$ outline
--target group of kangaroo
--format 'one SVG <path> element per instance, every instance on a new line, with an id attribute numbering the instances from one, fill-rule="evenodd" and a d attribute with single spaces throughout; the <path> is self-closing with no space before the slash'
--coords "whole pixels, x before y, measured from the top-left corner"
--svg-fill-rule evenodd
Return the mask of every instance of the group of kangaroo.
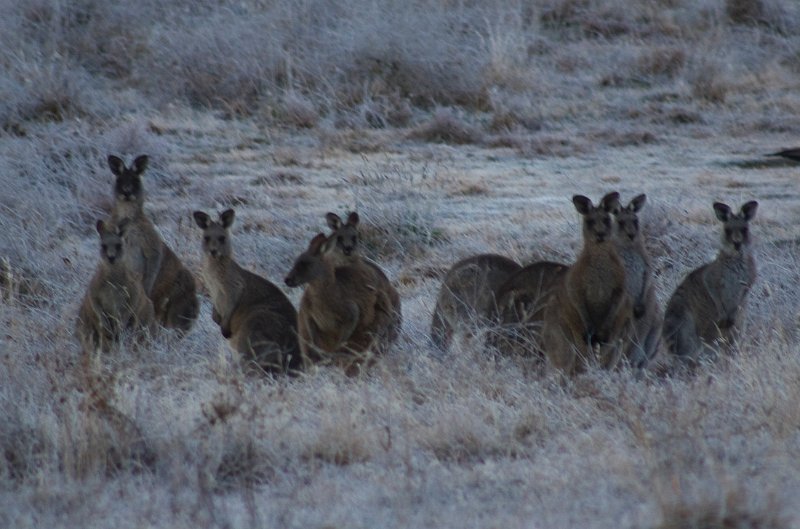
<path id="1" fill-rule="evenodd" d="M 691 272 L 675 291 L 663 316 L 657 304 L 650 261 L 639 227 L 638 214 L 647 199 L 641 194 L 623 208 L 615 191 L 604 196 L 596 207 L 588 197 L 575 195 L 572 202 L 583 217 L 583 249 L 573 265 L 539 261 L 524 267 L 506 257 L 486 253 L 458 261 L 446 274 L 438 296 L 431 327 L 432 342 L 447 350 L 456 331 L 472 332 L 478 323 L 488 325 L 488 344 L 502 352 L 532 354 L 568 374 L 580 373 L 590 364 L 612 369 L 623 359 L 635 367 L 644 367 L 653 360 L 663 341 L 674 356 L 692 362 L 733 341 L 746 294 L 756 278 L 747 224 L 755 215 L 757 202 L 749 201 L 735 214 L 727 204 L 714 203 L 714 212 L 723 225 L 722 247 L 716 260 Z M 289 288 L 306 285 L 298 310 L 276 284 L 241 267 L 234 258 L 230 232 L 236 214 L 230 208 L 214 218 L 199 210 L 192 215 L 202 234 L 203 265 L 201 275 L 212 302 L 212 318 L 249 371 L 295 374 L 323 362 L 339 366 L 348 374 L 358 374 L 397 339 L 403 321 L 399 294 L 378 264 L 360 256 L 358 249 L 358 214 L 352 211 L 345 221 L 332 212 L 325 215 L 331 234 L 318 233 L 295 261 L 284 282 Z M 110 155 L 107 160 L 114 177 L 114 206 L 109 219 L 97 221 L 101 259 L 79 309 L 76 331 L 84 352 L 109 351 L 129 332 L 153 333 L 161 326 L 187 332 L 200 314 L 195 278 L 164 242 L 145 213 L 142 177 L 148 163 L 147 155 L 138 156 L 129 167 L 118 156 Z"/>
<path id="2" fill-rule="evenodd" d="M 234 258 L 230 232 L 236 214 L 229 208 L 213 220 L 206 212 L 195 211 L 193 217 L 202 234 L 203 265 L 201 275 L 212 302 L 212 319 L 240 356 L 244 369 L 274 373 L 297 373 L 318 362 L 339 365 L 349 374 L 357 373 L 397 339 L 402 322 L 400 296 L 378 265 L 361 257 L 357 251 L 359 216 L 353 211 L 345 221 L 332 212 L 325 217 L 332 234 L 317 234 L 298 258 L 284 281 L 290 287 L 306 285 L 298 312 L 280 288 L 266 279 L 241 267 Z M 91 281 L 79 310 L 76 331 L 84 352 L 108 351 L 117 345 L 125 334 L 140 331 L 155 332 L 159 325 L 186 333 L 200 314 L 194 277 L 163 241 L 144 211 L 144 190 L 141 178 L 148 164 L 147 156 L 138 156 L 129 167 L 118 156 L 110 155 L 107 162 L 114 176 L 114 205 L 109 220 L 98 220 L 96 226 L 100 239 L 100 263 Z"/>
<path id="3" fill-rule="evenodd" d="M 583 248 L 573 265 L 542 261 L 523 266 L 502 255 L 482 254 L 466 258 L 453 265 L 446 275 L 438 296 L 431 327 L 431 339 L 442 349 L 448 348 L 456 331 L 470 332 L 479 326 L 487 329 L 487 344 L 501 352 L 532 355 L 567 374 L 582 373 L 589 365 L 611 369 L 623 362 L 637 368 L 648 367 L 664 345 L 675 365 L 691 366 L 704 358 L 713 358 L 720 349 L 731 345 L 735 340 L 746 297 L 756 277 L 756 267 L 750 243 L 748 225 L 755 215 L 758 203 L 750 200 L 736 214 L 728 205 L 718 202 L 712 205 L 717 218 L 722 224 L 722 244 L 716 259 L 689 273 L 676 289 L 662 314 L 656 299 L 651 263 L 640 228 L 638 215 L 647 200 L 644 194 L 638 195 L 624 208 L 616 191 L 604 196 L 596 207 L 586 196 L 576 195 L 571 200 L 583 220 Z"/>

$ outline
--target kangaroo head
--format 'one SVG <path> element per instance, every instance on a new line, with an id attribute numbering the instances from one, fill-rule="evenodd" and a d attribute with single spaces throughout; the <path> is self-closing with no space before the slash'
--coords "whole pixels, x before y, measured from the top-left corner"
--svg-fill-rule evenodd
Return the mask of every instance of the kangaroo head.
<path id="1" fill-rule="evenodd" d="M 619 237 L 625 240 L 635 241 L 639 234 L 639 224 L 638 213 L 642 208 L 646 201 L 646 194 L 640 194 L 631 200 L 631 202 L 625 207 L 620 207 L 616 214 L 617 226 Z"/>
<path id="2" fill-rule="evenodd" d="M 337 249 L 346 256 L 350 256 L 356 253 L 358 248 L 358 229 L 359 217 L 356 212 L 352 212 L 347 216 L 347 221 L 343 223 L 340 217 L 334 213 L 330 212 L 326 214 L 326 220 L 328 225 L 333 231 L 330 237 L 335 241 Z"/>
<path id="3" fill-rule="evenodd" d="M 121 261 L 123 256 L 124 250 L 123 238 L 127 220 L 120 221 L 116 226 L 107 223 L 102 220 L 98 220 L 96 224 L 97 231 L 100 237 L 101 247 L 101 258 L 111 265 Z"/>
<path id="4" fill-rule="evenodd" d="M 322 233 L 318 233 L 310 242 L 308 248 L 296 259 L 292 268 L 285 279 L 285 284 L 290 287 L 300 286 L 321 276 L 326 272 L 327 267 L 324 257 L 335 248 L 335 240 L 331 237 L 327 237 Z"/>
<path id="5" fill-rule="evenodd" d="M 726 204 L 719 202 L 715 202 L 713 206 L 716 216 L 723 224 L 722 251 L 729 253 L 734 253 L 739 252 L 750 244 L 750 240 L 748 224 L 754 218 L 758 204 L 756 201 L 749 201 L 742 206 L 739 213 L 733 213 L 730 207 Z"/>
<path id="6" fill-rule="evenodd" d="M 593 205 L 590 199 L 582 195 L 573 195 L 573 202 L 576 209 L 583 217 L 583 231 L 584 241 L 591 242 L 601 243 L 609 239 L 613 232 L 613 226 L 611 215 L 617 213 L 619 209 L 619 193 L 614 192 L 606 194 L 597 206 Z"/>
<path id="7" fill-rule="evenodd" d="M 144 198 L 144 192 L 142 184 L 141 177 L 147 166 L 149 158 L 145 155 L 138 156 L 129 168 L 122 159 L 113 155 L 108 155 L 108 161 L 109 167 L 116 178 L 114 188 L 116 201 L 139 204 L 143 204 Z"/>
<path id="8" fill-rule="evenodd" d="M 219 214 L 219 222 L 211 220 L 210 216 L 204 212 L 196 210 L 193 214 L 196 223 L 203 231 L 203 240 L 202 247 L 204 255 L 217 259 L 231 256 L 232 252 L 229 234 L 229 229 L 233 222 L 235 215 L 234 210 L 229 209 Z"/>

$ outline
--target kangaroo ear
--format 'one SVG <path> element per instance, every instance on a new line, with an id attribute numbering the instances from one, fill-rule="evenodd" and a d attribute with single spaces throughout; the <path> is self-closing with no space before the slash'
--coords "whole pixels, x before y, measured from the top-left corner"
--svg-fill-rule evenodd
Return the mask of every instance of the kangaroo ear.
<path id="1" fill-rule="evenodd" d="M 741 209 L 741 213 L 746 221 L 752 220 L 755 216 L 758 205 L 758 201 L 749 201 L 743 205 Z"/>
<path id="2" fill-rule="evenodd" d="M 227 229 L 234 223 L 235 213 L 233 209 L 228 209 L 220 214 L 219 218 L 223 227 Z"/>
<path id="3" fill-rule="evenodd" d="M 210 224 L 210 217 L 205 212 L 199 211 L 195 211 L 193 214 L 196 223 L 200 228 L 204 230 L 208 228 Z"/>
<path id="4" fill-rule="evenodd" d="M 360 220 L 358 213 L 354 211 L 348 215 L 347 224 L 348 225 L 355 227 L 359 224 Z"/>
<path id="5" fill-rule="evenodd" d="M 322 233 L 318 233 L 309 243 L 308 250 L 311 254 L 315 255 L 321 253 L 323 245 L 327 242 L 328 238 Z"/>
<path id="6" fill-rule="evenodd" d="M 102 235 L 105 231 L 105 224 L 103 220 L 97 220 L 96 225 L 96 229 L 98 233 L 98 234 Z"/>
<path id="7" fill-rule="evenodd" d="M 581 195 L 574 195 L 572 198 L 573 203 L 577 211 L 582 215 L 586 215 L 591 212 L 593 206 L 591 201 L 588 197 Z"/>
<path id="8" fill-rule="evenodd" d="M 131 168 L 135 174 L 140 175 L 144 172 L 147 167 L 149 159 L 147 155 L 139 155 L 134 161 Z"/>
<path id="9" fill-rule="evenodd" d="M 328 227 L 335 231 L 341 227 L 342 223 L 341 218 L 336 214 L 332 212 L 328 212 L 325 216 Z"/>
<path id="10" fill-rule="evenodd" d="M 114 155 L 109 155 L 107 159 L 110 169 L 115 176 L 120 176 L 125 169 L 125 165 L 124 161 L 120 158 Z"/>
<path id="11" fill-rule="evenodd" d="M 731 208 L 726 204 L 719 202 L 714 202 L 713 206 L 716 216 L 719 220 L 723 222 L 727 222 L 731 217 Z"/>
<path id="12" fill-rule="evenodd" d="M 608 213 L 616 215 L 621 208 L 619 200 L 619 192 L 610 192 L 603 197 L 600 202 L 599 206 Z"/>
<path id="13" fill-rule="evenodd" d="M 632 199 L 628 207 L 634 212 L 637 213 L 642 209 L 645 204 L 646 200 L 646 194 L 640 194 Z"/>

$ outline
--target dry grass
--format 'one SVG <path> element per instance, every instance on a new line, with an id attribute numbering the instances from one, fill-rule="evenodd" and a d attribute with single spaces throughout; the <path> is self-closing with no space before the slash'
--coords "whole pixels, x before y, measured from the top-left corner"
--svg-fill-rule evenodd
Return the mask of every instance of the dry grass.
<path id="1" fill-rule="evenodd" d="M 783 165 L 736 166 L 727 163 L 793 146 L 797 138 L 798 8 L 790 1 L 548 0 L 509 2 L 305 2 L 61 2 L 0 0 L 0 280 L 0 527 L 400 527 L 785 528 L 798 526 L 800 327 L 800 251 L 793 214 L 800 212 L 794 168 Z M 151 156 L 145 179 L 149 212 L 165 239 L 192 271 L 198 271 L 200 235 L 189 217 L 194 209 L 237 208 L 236 251 L 240 263 L 280 285 L 292 261 L 324 224 L 326 211 L 360 211 L 364 252 L 396 280 L 403 301 L 404 327 L 398 343 L 363 377 L 351 379 L 328 367 L 294 379 L 245 377 L 213 322 L 205 295 L 196 327 L 185 337 L 163 332 L 145 347 L 124 346 L 87 371 L 72 333 L 77 307 L 98 258 L 92 225 L 109 212 L 111 177 L 104 161 L 107 154 Z M 649 194 L 642 221 L 654 263 L 657 297 L 662 305 L 687 272 L 712 258 L 719 235 L 710 202 L 761 202 L 753 227 L 759 271 L 735 356 L 666 379 L 651 373 L 591 372 L 574 381 L 563 381 L 524 358 L 490 358 L 480 340 L 457 335 L 453 351 L 436 352 L 428 341 L 430 317 L 441 276 L 457 258 L 494 251 L 526 263 L 540 258 L 569 262 L 580 248 L 579 219 L 568 198 L 575 192 L 597 197 L 610 190 Z"/>

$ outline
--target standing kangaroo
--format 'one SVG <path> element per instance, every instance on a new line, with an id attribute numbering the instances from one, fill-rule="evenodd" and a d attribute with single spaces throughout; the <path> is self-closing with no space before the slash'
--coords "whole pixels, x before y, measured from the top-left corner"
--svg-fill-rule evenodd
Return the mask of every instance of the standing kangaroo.
<path id="1" fill-rule="evenodd" d="M 380 299 L 385 293 L 371 284 L 371 278 L 365 275 L 362 267 L 346 265 L 337 266 L 331 254 L 335 249 L 335 240 L 320 233 L 311 240 L 307 249 L 299 256 L 285 279 L 285 283 L 291 287 L 308 284 L 301 299 L 298 315 L 298 328 L 301 352 L 305 358 L 333 363 L 343 367 L 348 374 L 357 374 L 363 364 L 369 363 L 371 354 L 383 352 L 393 341 L 390 324 L 387 320 L 376 315 L 379 306 L 385 306 L 389 302 Z"/>
<path id="2" fill-rule="evenodd" d="M 627 291 L 633 303 L 633 327 L 632 338 L 625 350 L 626 359 L 633 367 L 642 368 L 656 355 L 661 339 L 662 315 L 657 302 L 655 288 L 652 279 L 652 266 L 649 254 L 646 249 L 640 227 L 638 215 L 646 201 L 646 194 L 640 194 L 632 199 L 626 207 L 621 207 L 616 214 L 617 228 L 616 247 L 625 269 Z"/>
<path id="3" fill-rule="evenodd" d="M 127 268 L 124 258 L 127 249 L 123 242 L 125 227 L 124 221 L 115 226 L 98 220 L 96 226 L 100 238 L 101 258 L 100 263 L 90 283 L 79 310 L 76 331 L 85 353 L 92 353 L 96 350 L 108 351 L 119 341 L 121 333 L 126 330 L 151 329 L 154 322 L 153 307 L 143 288 L 139 277 Z"/>
<path id="4" fill-rule="evenodd" d="M 194 278 L 168 246 L 164 243 L 152 223 L 144 213 L 144 193 L 141 176 L 147 166 L 148 157 L 144 155 L 137 157 L 129 168 L 119 157 L 109 155 L 108 160 L 110 169 L 116 177 L 114 189 L 115 193 L 115 201 L 112 218 L 116 223 L 126 218 L 130 223 L 125 236 L 127 248 L 126 263 L 131 270 L 140 275 L 144 289 L 152 301 L 157 321 L 166 327 L 172 327 L 184 332 L 190 329 L 199 313 L 199 306 Z"/>
<path id="5" fill-rule="evenodd" d="M 229 229 L 234 220 L 235 214 L 231 208 L 219 214 L 219 222 L 211 220 L 208 214 L 196 210 L 193 215 L 197 225 L 203 230 L 203 278 L 211 297 L 213 307 L 212 318 L 221 328 L 222 335 L 230 340 L 233 347 L 241 356 L 242 363 L 247 370 L 252 366 L 264 371 L 275 373 L 293 372 L 303 367 L 297 337 L 297 313 L 286 295 L 274 284 L 262 277 L 242 268 L 234 259 Z"/>
<path id="6" fill-rule="evenodd" d="M 358 250 L 359 242 L 358 231 L 359 217 L 356 212 L 349 213 L 345 223 L 336 213 L 328 212 L 326 216 L 326 222 L 333 232 L 328 236 L 335 241 L 336 251 L 331 253 L 331 258 L 336 266 L 343 265 L 363 268 L 365 276 L 370 277 L 370 284 L 380 291 L 385 292 L 386 296 L 378 296 L 379 304 L 376 308 L 376 319 L 384 319 L 387 323 L 389 340 L 393 341 L 398 337 L 402 322 L 402 313 L 400 297 L 397 291 L 381 268 L 374 262 L 362 256 Z"/>
<path id="7" fill-rule="evenodd" d="M 495 254 L 479 254 L 458 261 L 449 269 L 444 278 L 437 297 L 437 301 L 433 313 L 431 327 L 431 341 L 440 349 L 444 351 L 448 349 L 455 333 L 459 331 L 473 332 L 478 327 L 490 325 L 492 315 L 496 312 L 496 291 L 509 277 L 521 268 L 520 264 L 506 257 Z"/>
<path id="8" fill-rule="evenodd" d="M 713 205 L 716 216 L 723 224 L 721 248 L 715 260 L 700 267 L 688 274 L 672 295 L 665 312 L 663 336 L 670 352 L 683 360 L 691 363 L 706 355 L 714 357 L 716 345 L 729 345 L 735 340 L 746 296 L 756 278 L 756 267 L 751 248 L 748 224 L 754 218 L 758 205 L 757 201 L 749 201 L 742 206 L 739 214 L 733 213 L 728 205 L 716 201 Z"/>
<path id="9" fill-rule="evenodd" d="M 626 289 L 625 269 L 613 241 L 613 224 L 611 216 L 619 207 L 619 193 L 613 192 L 604 196 L 596 208 L 588 197 L 580 195 L 572 196 L 577 211 L 583 216 L 583 248 L 575 263 L 570 267 L 545 310 L 543 329 L 543 342 L 549 363 L 568 374 L 583 371 L 587 365 L 595 363 L 606 369 L 614 369 L 620 357 L 623 345 L 629 338 L 632 309 L 631 299 Z"/>

